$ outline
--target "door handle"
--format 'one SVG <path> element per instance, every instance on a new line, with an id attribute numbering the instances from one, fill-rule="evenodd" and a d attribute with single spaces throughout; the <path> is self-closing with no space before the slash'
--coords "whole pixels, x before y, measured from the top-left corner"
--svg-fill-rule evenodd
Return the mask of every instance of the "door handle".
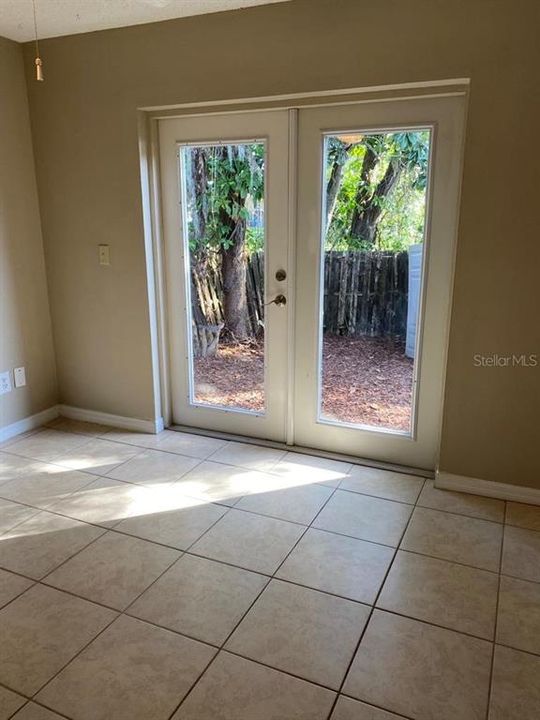
<path id="1" fill-rule="evenodd" d="M 274 304 L 278 305 L 276 306 L 281 306 L 286 305 L 286 301 L 287 302 L 286 298 L 283 294 L 279 294 L 272 300 L 265 304 L 267 305 Z"/>

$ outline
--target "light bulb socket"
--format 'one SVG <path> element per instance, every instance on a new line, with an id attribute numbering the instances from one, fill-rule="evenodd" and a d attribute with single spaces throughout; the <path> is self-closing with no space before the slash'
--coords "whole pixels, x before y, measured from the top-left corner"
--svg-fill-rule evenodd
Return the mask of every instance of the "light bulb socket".
<path id="1" fill-rule="evenodd" d="M 42 82 L 44 81 L 43 69 L 42 66 L 43 64 L 41 58 L 37 57 L 36 57 L 35 61 L 36 71 L 36 80 Z"/>

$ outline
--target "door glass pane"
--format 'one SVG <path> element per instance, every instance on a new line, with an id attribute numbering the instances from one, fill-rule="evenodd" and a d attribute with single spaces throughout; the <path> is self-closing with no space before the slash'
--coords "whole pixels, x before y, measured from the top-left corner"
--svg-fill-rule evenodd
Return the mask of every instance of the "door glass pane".
<path id="1" fill-rule="evenodd" d="M 191 326 L 191 345 L 189 353 L 190 403 L 200 405 L 263 413 L 265 408 L 264 373 L 264 260 L 265 238 L 264 204 L 265 186 L 265 145 L 262 141 L 230 144 L 208 144 L 181 146 L 180 151 L 183 198 L 183 220 L 188 292 L 188 320 Z"/>
<path id="2" fill-rule="evenodd" d="M 334 134 L 325 136 L 324 151 L 323 245 L 321 274 L 323 294 L 321 301 L 320 386 L 320 420 L 411 433 L 413 418 L 415 357 L 417 353 L 418 313 L 421 291 L 430 142 L 430 131 L 425 128 L 404 131 Z"/>

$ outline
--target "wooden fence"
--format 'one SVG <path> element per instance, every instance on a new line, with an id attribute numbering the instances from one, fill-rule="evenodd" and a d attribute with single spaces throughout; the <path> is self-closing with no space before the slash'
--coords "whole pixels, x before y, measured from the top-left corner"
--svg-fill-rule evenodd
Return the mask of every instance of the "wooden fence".
<path id="1" fill-rule="evenodd" d="M 340 252 L 331 251 L 325 254 L 324 283 L 324 331 L 335 335 L 367 335 L 377 337 L 391 337 L 404 339 L 406 335 L 408 286 L 408 254 L 404 252 L 395 253 L 385 252 L 362 252 L 358 251 Z"/>
<path id="2" fill-rule="evenodd" d="M 350 251 L 346 252 L 329 251 L 325 255 L 324 282 L 324 331 L 336 335 L 364 335 L 405 339 L 407 319 L 408 275 L 408 253 Z M 204 274 L 192 273 L 194 297 L 198 297 L 198 307 L 193 307 L 196 326 L 204 324 L 218 328 L 223 322 L 221 273 L 218 267 L 208 267 Z M 253 335 L 258 334 L 263 327 L 264 317 L 264 253 L 257 253 L 248 258 L 246 288 L 250 328 Z"/>

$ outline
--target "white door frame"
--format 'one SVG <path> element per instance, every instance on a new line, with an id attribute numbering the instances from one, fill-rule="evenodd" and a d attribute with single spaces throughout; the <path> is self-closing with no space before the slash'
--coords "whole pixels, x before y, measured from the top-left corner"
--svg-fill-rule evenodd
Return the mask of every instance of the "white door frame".
<path id="1" fill-rule="evenodd" d="M 152 363 L 152 383 L 154 403 L 154 419 L 158 430 L 171 424 L 171 379 L 168 354 L 169 342 L 167 322 L 167 296 L 164 265 L 163 224 L 161 206 L 158 122 L 162 118 L 229 112 L 244 112 L 248 110 L 283 109 L 292 110 L 304 107 L 315 107 L 411 98 L 461 97 L 467 106 L 470 82 L 469 77 L 433 81 L 425 81 L 358 88 L 223 100 L 213 100 L 164 106 L 142 107 L 138 109 L 138 128 L 144 239 L 146 262 L 149 311 L 149 329 Z M 290 127 L 292 163 L 294 173 L 295 123 L 293 114 Z M 464 132 L 461 146 L 458 150 L 460 167 L 460 183 L 457 200 L 459 208 L 464 140 Z M 449 271 L 452 289 L 455 262 L 456 244 L 454 240 Z M 288 223 L 290 228 L 296 228 L 295 206 L 290 202 Z M 293 438 L 292 413 L 288 413 L 287 443 Z M 449 323 L 445 329 L 445 365 L 448 348 Z M 294 283 L 294 267 L 289 264 L 289 277 Z M 294 180 L 288 184 L 292 194 L 295 189 Z M 294 333 L 294 328 L 289 324 L 289 333 Z M 446 373 L 444 368 L 443 386 L 446 379 Z M 456 225 L 459 212 L 456 208 Z M 451 308 L 451 294 L 448 301 Z"/>

